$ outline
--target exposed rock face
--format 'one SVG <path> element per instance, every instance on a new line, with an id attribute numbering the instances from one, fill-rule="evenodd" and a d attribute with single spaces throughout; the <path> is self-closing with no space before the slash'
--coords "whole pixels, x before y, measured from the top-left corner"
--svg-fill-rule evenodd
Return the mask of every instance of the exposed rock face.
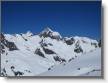
<path id="1" fill-rule="evenodd" d="M 14 43 L 15 42 L 10 42 L 6 40 L 2 41 L 1 44 L 2 42 L 4 46 L 5 45 L 8 49 L 9 47 L 9 51 L 18 50 L 18 49 Z"/>
<path id="2" fill-rule="evenodd" d="M 9 51 L 18 50 L 18 49 L 14 43 L 15 42 L 7 42 L 7 46 L 9 49 Z"/>
<path id="3" fill-rule="evenodd" d="M 74 52 L 79 53 L 83 53 L 83 50 L 79 44 L 79 40 L 75 45 L 75 47 Z"/>
<path id="4" fill-rule="evenodd" d="M 47 54 L 57 54 L 55 52 L 49 49 L 43 47 L 44 52 Z"/>
<path id="5" fill-rule="evenodd" d="M 64 40 L 67 45 L 71 45 L 75 42 L 74 38 L 64 38 Z"/>
<path id="6" fill-rule="evenodd" d="M 36 54 L 44 58 L 46 57 L 44 55 L 39 48 L 37 48 L 35 52 L 35 54 Z"/>
<path id="7" fill-rule="evenodd" d="M 3 41 L 5 38 L 3 34 L 1 32 L 0 37 L 0 41 Z"/>
<path id="8" fill-rule="evenodd" d="M 41 41 L 42 42 L 39 42 L 42 48 L 43 47 L 53 46 L 53 44 L 44 42 L 43 38 Z"/>
<path id="9" fill-rule="evenodd" d="M 43 47 L 48 47 L 48 44 L 44 42 L 43 38 L 41 41 L 42 42 L 39 42 L 42 48 Z"/>
<path id="10" fill-rule="evenodd" d="M 74 52 L 79 53 L 83 52 L 82 48 L 80 47 L 76 47 L 74 50 Z"/>
<path id="11" fill-rule="evenodd" d="M 42 36 L 40 37 L 45 36 L 46 38 L 46 34 L 47 36 L 49 32 L 52 32 L 52 30 L 48 28 L 46 28 L 41 32 L 40 32 L 39 36 Z"/>
<path id="12" fill-rule="evenodd" d="M 45 43 L 43 39 L 41 40 L 43 41 L 39 42 L 43 50 L 46 54 L 56 54 L 54 51 L 47 48 L 46 47 L 50 46 L 48 45 L 52 46 L 52 44 L 50 43 Z"/>
<path id="13" fill-rule="evenodd" d="M 15 71 L 14 69 L 16 68 L 13 66 L 11 66 L 11 70 L 14 74 L 16 76 L 23 76 L 24 73 L 20 71 Z"/>
<path id="14" fill-rule="evenodd" d="M 101 40 L 99 40 L 98 45 L 100 48 L 101 46 Z"/>
<path id="15" fill-rule="evenodd" d="M 1 33 L 0 36 L 0 54 L 3 54 L 5 52 L 5 48 L 3 44 L 3 42 L 5 39 L 4 35 Z"/>
<path id="16" fill-rule="evenodd" d="M 93 44 L 96 49 L 97 47 L 99 46 L 95 43 L 91 43 L 92 46 Z"/>
<path id="17" fill-rule="evenodd" d="M 61 39 L 61 35 L 57 32 L 52 31 L 50 28 L 46 28 L 38 35 L 41 37 L 45 37 L 43 38 L 47 37 L 51 37 L 49 38 L 60 40 Z"/>
<path id="18" fill-rule="evenodd" d="M 56 54 L 54 51 L 47 48 L 46 47 L 50 46 L 48 45 L 52 46 L 52 44 L 50 43 L 45 43 L 43 39 L 42 39 L 40 43 L 39 41 L 41 48 L 42 46 L 43 51 L 47 54 Z"/>
<path id="19" fill-rule="evenodd" d="M 66 60 L 59 57 L 59 56 L 55 56 L 53 57 L 55 61 L 62 62 L 66 62 Z"/>
<path id="20" fill-rule="evenodd" d="M 4 68 L 2 69 L 1 70 L 1 76 L 7 76 L 6 69 Z"/>
<path id="21" fill-rule="evenodd" d="M 6 47 L 10 50 L 8 51 L 18 50 L 18 49 L 14 43 L 15 42 L 10 42 L 7 40 L 6 40 L 4 35 L 2 33 L 0 37 L 1 43 L 1 48 L 0 49 L 1 49 L 0 53 L 4 53 L 5 51 L 5 47 Z"/>

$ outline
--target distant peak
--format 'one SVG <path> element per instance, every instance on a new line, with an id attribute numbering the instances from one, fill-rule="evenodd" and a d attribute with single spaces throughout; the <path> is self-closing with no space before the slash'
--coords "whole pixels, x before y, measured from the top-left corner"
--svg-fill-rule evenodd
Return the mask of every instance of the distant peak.
<path id="1" fill-rule="evenodd" d="M 50 29 L 52 28 L 47 27 L 38 35 L 41 37 L 49 37 L 53 39 L 57 39 L 58 40 L 62 38 L 60 34 L 58 34 L 60 33 L 52 30 Z"/>
<path id="2" fill-rule="evenodd" d="M 27 31 L 26 34 L 28 36 L 32 36 L 33 34 L 31 31 Z"/>
<path id="3" fill-rule="evenodd" d="M 33 33 L 31 31 L 27 31 L 26 33 Z"/>
<path id="4" fill-rule="evenodd" d="M 52 32 L 51 28 L 50 27 L 46 27 L 43 31 L 46 32 L 50 32 L 48 31 Z"/>

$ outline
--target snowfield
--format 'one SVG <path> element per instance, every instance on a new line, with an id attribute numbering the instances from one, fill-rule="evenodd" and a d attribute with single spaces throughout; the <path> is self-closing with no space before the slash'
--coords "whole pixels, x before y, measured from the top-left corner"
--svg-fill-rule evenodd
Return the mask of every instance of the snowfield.
<path id="1" fill-rule="evenodd" d="M 52 68 L 50 68 L 52 69 L 44 73 L 40 74 L 40 76 L 101 76 L 101 49 L 97 49 L 92 52 L 86 53 L 88 54 L 83 54 L 77 57 L 71 61 L 70 62 L 61 64 Z"/>
<path id="2" fill-rule="evenodd" d="M 25 35 L 24 33 L 18 34 L 1 34 L 0 38 L 1 42 L 1 52 L 0 50 L 1 56 L 1 75 L 4 76 L 101 76 L 101 48 L 98 41 L 85 37 L 77 37 L 79 36 L 71 37 L 62 37 L 58 32 L 54 31 L 53 31 L 49 28 L 47 28 L 41 32 L 37 35 L 32 34 L 29 30 Z"/>

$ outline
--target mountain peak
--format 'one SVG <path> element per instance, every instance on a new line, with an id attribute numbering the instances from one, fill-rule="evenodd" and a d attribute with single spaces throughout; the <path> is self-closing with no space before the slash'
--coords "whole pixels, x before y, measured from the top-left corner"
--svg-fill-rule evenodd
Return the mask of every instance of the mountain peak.
<path id="1" fill-rule="evenodd" d="M 53 32 L 50 27 L 46 27 L 42 32 Z"/>
<path id="2" fill-rule="evenodd" d="M 58 40 L 62 38 L 61 36 L 58 32 L 50 30 L 52 29 L 48 27 L 47 27 L 38 35 L 41 37 L 49 37 L 53 39 L 57 39 Z"/>
<path id="3" fill-rule="evenodd" d="M 33 34 L 31 31 L 27 31 L 26 34 L 28 36 L 32 36 Z"/>

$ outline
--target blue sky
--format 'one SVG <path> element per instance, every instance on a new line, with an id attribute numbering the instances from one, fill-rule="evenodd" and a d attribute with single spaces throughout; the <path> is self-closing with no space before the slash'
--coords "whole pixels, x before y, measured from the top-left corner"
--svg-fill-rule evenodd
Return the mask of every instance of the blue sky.
<path id="1" fill-rule="evenodd" d="M 89 2 L 90 1 L 84 2 L 85 1 L 81 2 L 78 1 L 74 2 L 21 2 L 13 1 L 15 2 L 10 1 L 12 2 L 8 1 L 10 2 L 2 2 L 2 31 L 5 33 L 13 34 L 16 33 L 25 33 L 29 30 L 34 33 L 36 34 L 42 31 L 47 26 L 54 30 L 59 32 L 61 35 L 66 36 L 74 36 L 76 35 L 81 36 L 85 36 L 97 39 L 100 39 L 101 31 L 101 2 L 98 1 L 98 2 L 93 1 Z"/>

